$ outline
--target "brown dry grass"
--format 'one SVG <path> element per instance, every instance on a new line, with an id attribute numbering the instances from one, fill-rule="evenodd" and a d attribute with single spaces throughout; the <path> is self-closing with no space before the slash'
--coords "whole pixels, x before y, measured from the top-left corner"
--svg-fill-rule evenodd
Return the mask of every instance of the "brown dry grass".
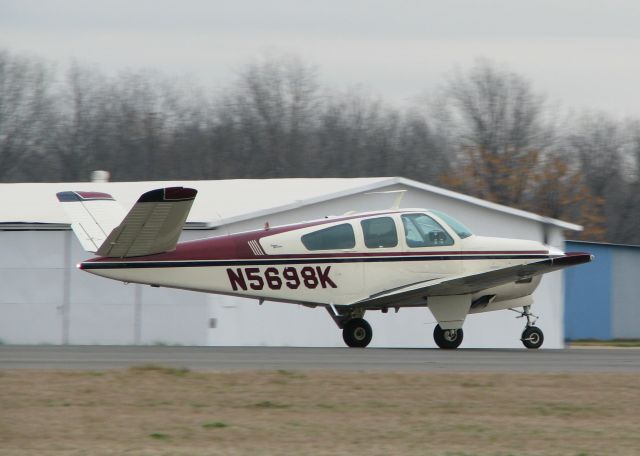
<path id="1" fill-rule="evenodd" d="M 572 455 L 640 455 L 640 391 L 637 374 L 475 374 L 263 371 L 259 372 L 194 372 L 151 366 L 135 368 L 100 372 L 7 370 L 0 372 L 0 455 L 343 455 Z"/>

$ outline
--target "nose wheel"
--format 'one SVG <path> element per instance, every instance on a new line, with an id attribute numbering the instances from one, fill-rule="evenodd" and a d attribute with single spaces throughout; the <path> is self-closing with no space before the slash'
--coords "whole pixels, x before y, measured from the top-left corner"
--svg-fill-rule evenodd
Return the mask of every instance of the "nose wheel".
<path id="1" fill-rule="evenodd" d="M 521 336 L 521 340 L 524 346 L 529 349 L 537 349 L 541 347 L 544 341 L 544 335 L 541 329 L 535 326 L 534 325 L 538 318 L 530 312 L 530 306 L 524 306 L 521 314 L 519 318 L 526 317 L 527 323 L 525 328 Z"/>
<path id="2" fill-rule="evenodd" d="M 539 328 L 534 326 L 526 327 L 521 336 L 521 340 L 524 346 L 529 349 L 537 349 L 541 347 L 544 340 L 544 336 L 542 330 Z"/>

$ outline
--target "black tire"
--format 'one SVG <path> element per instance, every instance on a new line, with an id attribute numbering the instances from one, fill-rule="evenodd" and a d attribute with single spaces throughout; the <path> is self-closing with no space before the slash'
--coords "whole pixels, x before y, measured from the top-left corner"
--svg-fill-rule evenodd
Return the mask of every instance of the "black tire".
<path id="1" fill-rule="evenodd" d="M 455 349 L 459 347 L 462 342 L 464 334 L 462 328 L 455 330 L 443 330 L 438 324 L 434 329 L 433 337 L 436 343 L 441 349 Z"/>
<path id="2" fill-rule="evenodd" d="M 521 336 L 521 340 L 524 346 L 529 349 L 537 349 L 541 347 L 544 341 L 544 336 L 542 330 L 537 327 L 533 326 L 528 326 L 523 332 Z"/>
<path id="3" fill-rule="evenodd" d="M 361 318 L 354 318 L 346 323 L 343 328 L 343 339 L 347 346 L 351 347 L 364 348 L 369 344 L 372 338 L 372 329 L 368 322 Z"/>

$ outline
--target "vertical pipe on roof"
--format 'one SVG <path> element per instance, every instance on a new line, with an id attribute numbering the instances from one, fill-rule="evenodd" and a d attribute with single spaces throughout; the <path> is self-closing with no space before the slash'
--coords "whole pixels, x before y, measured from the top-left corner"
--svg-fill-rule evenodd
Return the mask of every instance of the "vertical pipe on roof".
<path id="1" fill-rule="evenodd" d="M 96 170 L 91 173 L 91 182 L 98 183 L 104 183 L 109 182 L 110 178 L 110 174 L 108 171 L 102 170 Z"/>

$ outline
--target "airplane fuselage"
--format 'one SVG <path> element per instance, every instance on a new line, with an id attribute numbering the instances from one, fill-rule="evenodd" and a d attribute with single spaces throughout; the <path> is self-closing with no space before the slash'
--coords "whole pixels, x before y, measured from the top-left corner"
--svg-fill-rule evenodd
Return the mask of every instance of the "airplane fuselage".
<path id="1" fill-rule="evenodd" d="M 120 281 L 247 297 L 313 306 L 348 305 L 389 290 L 411 284 L 531 262 L 562 255 L 537 242 L 476 236 L 451 226 L 439 213 L 418 209 L 405 209 L 332 218 L 180 243 L 174 251 L 146 256 L 122 258 L 95 258 L 81 263 L 79 267 L 88 272 Z M 540 275 L 528 279 L 502 285 L 474 294 L 471 313 L 532 304 L 530 296 L 540 282 Z M 426 300 L 398 303 L 404 306 L 427 306 Z"/>

